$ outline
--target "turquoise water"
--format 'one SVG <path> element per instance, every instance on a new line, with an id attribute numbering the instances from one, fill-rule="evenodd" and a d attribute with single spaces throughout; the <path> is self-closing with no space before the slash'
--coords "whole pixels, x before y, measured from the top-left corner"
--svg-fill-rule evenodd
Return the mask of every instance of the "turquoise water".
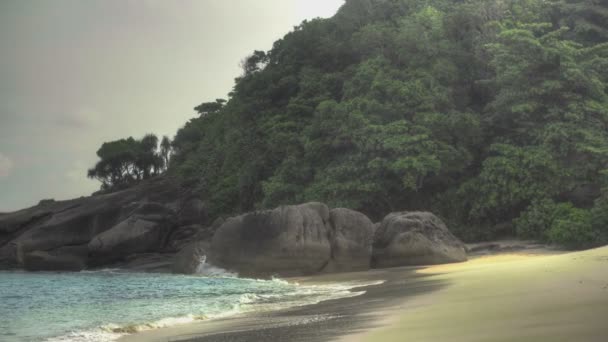
<path id="1" fill-rule="evenodd" d="M 73 273 L 34 273 L 0 272 L 0 341 L 10 342 L 37 341 L 112 341 L 127 333 L 215 318 L 250 311 L 275 309 L 318 302 L 327 299 L 357 295 L 348 290 L 353 287 L 348 285 L 307 286 L 292 284 L 279 280 L 267 281 L 226 277 L 183 276 L 156 274 L 138 274 L 107 271 Z"/>

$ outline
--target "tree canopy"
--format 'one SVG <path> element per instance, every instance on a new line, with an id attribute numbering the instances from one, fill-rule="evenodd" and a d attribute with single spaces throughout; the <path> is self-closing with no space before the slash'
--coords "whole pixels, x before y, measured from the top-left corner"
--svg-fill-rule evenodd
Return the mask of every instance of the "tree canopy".
<path id="1" fill-rule="evenodd" d="M 201 116 L 191 120 L 175 136 L 170 171 L 208 199 L 211 216 L 313 200 L 363 211 L 376 220 L 393 210 L 429 210 L 441 215 L 462 239 L 475 240 L 513 234 L 578 247 L 608 243 L 607 191 L 603 191 L 608 167 L 608 4 L 598 0 L 348 0 L 333 18 L 305 21 L 275 43 L 270 51 L 256 51 L 243 61 L 243 74 L 237 79 L 229 100 L 204 103 L 195 109 Z M 136 162 L 125 163 L 132 155 L 129 139 L 101 146 L 100 176 L 106 185 L 146 175 Z"/>
<path id="2" fill-rule="evenodd" d="M 114 141 L 103 143 L 97 152 L 99 160 L 94 167 L 88 170 L 88 177 L 97 179 L 102 183 L 101 190 L 111 190 L 120 189 L 131 185 L 143 180 L 159 174 L 165 170 L 168 165 L 170 151 L 171 149 L 168 137 L 163 137 L 160 153 L 158 150 L 158 137 L 152 134 L 148 134 L 139 140 L 137 140 L 131 137 Z"/>

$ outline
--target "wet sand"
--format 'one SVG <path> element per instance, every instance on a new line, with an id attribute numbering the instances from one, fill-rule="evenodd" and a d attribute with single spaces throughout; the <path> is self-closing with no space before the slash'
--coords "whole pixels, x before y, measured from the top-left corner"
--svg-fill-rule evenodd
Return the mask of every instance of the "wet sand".
<path id="1" fill-rule="evenodd" d="M 300 283 L 313 284 L 355 282 L 368 283 L 384 281 L 381 285 L 366 286 L 352 289 L 353 292 L 365 291 L 364 294 L 354 297 L 326 301 L 316 304 L 269 312 L 252 313 L 197 323 L 143 332 L 123 337 L 120 342 L 167 341 L 301 341 L 327 341 L 357 331 L 363 331 L 380 326 L 381 321 L 389 308 L 398 306 L 409 298 L 426 293 L 439 290 L 444 285 L 442 281 L 430 279 L 429 275 L 415 274 L 418 269 L 409 267 L 380 270 L 373 270 L 366 272 L 337 274 L 302 278 L 293 278 L 288 280 Z"/>
<path id="2" fill-rule="evenodd" d="M 384 280 L 384 284 L 359 288 L 352 291 L 366 291 L 362 296 L 326 301 L 318 304 L 271 312 L 250 314 L 140 333 L 122 338 L 122 342 L 161 341 L 341 341 L 345 342 L 358 341 L 608 341 L 608 247 L 585 252 L 551 255 L 526 252 L 476 257 L 466 263 L 420 268 L 401 268 L 293 279 L 302 283 L 329 283 L 359 281 L 366 282 Z"/>

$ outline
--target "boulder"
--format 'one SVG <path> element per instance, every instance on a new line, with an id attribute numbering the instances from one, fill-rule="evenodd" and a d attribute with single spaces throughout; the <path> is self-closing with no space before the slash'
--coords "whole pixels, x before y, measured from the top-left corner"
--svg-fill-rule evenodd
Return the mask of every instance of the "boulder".
<path id="1" fill-rule="evenodd" d="M 380 227 L 381 226 L 381 222 L 378 222 L 373 224 L 373 227 L 374 235 L 375 233 Z"/>
<path id="2" fill-rule="evenodd" d="M 112 204 L 98 203 L 84 206 L 76 202 L 76 205 L 59 211 L 55 211 L 44 216 L 28 221 L 13 239 L 0 248 L 0 256 L 5 256 L 11 264 L 23 266 L 23 258 L 27 253 L 35 251 L 51 251 L 65 246 L 86 245 L 96 235 L 112 227 L 120 215 L 120 206 Z"/>
<path id="3" fill-rule="evenodd" d="M 50 251 L 50 254 L 57 256 L 61 256 L 64 255 L 77 257 L 86 260 L 89 254 L 88 245 L 84 245 L 72 246 L 64 246 Z"/>
<path id="4" fill-rule="evenodd" d="M 197 224 L 205 224 L 207 221 L 207 212 L 205 203 L 201 200 L 197 198 L 192 198 L 183 202 L 178 217 L 178 224 L 181 226 Z"/>
<path id="5" fill-rule="evenodd" d="M 284 276 L 292 276 L 313 274 L 322 270 L 330 262 L 331 254 L 329 215 L 329 210 L 326 205 L 319 203 L 309 203 L 300 205 L 284 206 L 275 209 L 250 213 L 228 219 L 217 231 L 212 240 L 208 262 L 213 265 L 236 272 L 242 276 L 268 277 L 273 275 Z"/>
<path id="6" fill-rule="evenodd" d="M 93 266 L 115 261 L 123 260 L 129 255 L 156 251 L 160 249 L 164 243 L 164 238 L 167 234 L 169 227 L 167 222 L 150 221 L 136 216 L 132 216 L 116 225 L 110 229 L 94 237 L 88 245 Z"/>
<path id="7" fill-rule="evenodd" d="M 338 208 L 330 211 L 331 232 L 330 236 L 332 256 L 330 262 L 324 271 L 327 272 L 336 272 L 359 271 L 369 269 L 372 251 L 372 246 L 374 234 L 374 229 L 373 224 L 368 217 L 361 213 L 348 209 Z"/>
<path id="8" fill-rule="evenodd" d="M 173 273 L 182 274 L 193 274 L 197 273 L 202 263 L 206 256 L 206 252 L 205 243 L 201 242 L 192 242 L 185 247 L 175 255 L 172 265 L 171 269 Z"/>
<path id="9" fill-rule="evenodd" d="M 427 265 L 467 261 L 465 245 L 454 236 L 440 219 L 431 213 L 425 212 L 398 212 L 387 215 L 383 220 L 381 225 L 375 233 L 372 256 L 372 267 L 379 268 L 416 265 Z"/>
<path id="10" fill-rule="evenodd" d="M 167 177 L 159 177 L 144 182 L 128 189 L 111 193 L 107 193 L 65 201 L 42 201 L 36 206 L 0 216 L 0 268 L 14 268 L 23 267 L 24 256 L 30 252 L 55 250 L 64 246 L 86 245 L 95 237 L 113 227 L 133 215 L 133 210 L 140 210 L 138 214 L 148 220 L 157 220 L 169 214 L 164 207 L 153 204 L 141 209 L 141 203 L 152 203 L 156 202 L 167 203 L 173 202 L 182 197 L 183 191 L 175 181 Z M 163 212 L 160 216 L 156 210 L 160 208 Z"/>
<path id="11" fill-rule="evenodd" d="M 34 251 L 24 255 L 23 260 L 23 268 L 29 271 L 80 271 L 86 268 L 86 259 L 75 255 L 66 254 L 60 255 L 54 255 L 49 252 L 43 251 Z"/>
<path id="12" fill-rule="evenodd" d="M 137 207 L 128 216 L 148 221 L 162 221 L 174 218 L 175 212 L 170 208 L 160 203 L 152 202 L 143 202 L 141 203 L 137 203 Z"/>
<path id="13" fill-rule="evenodd" d="M 199 224 L 195 224 L 193 225 L 181 226 L 174 229 L 172 231 L 166 246 L 165 245 L 164 251 L 167 252 L 174 253 L 179 251 L 189 244 L 194 241 L 197 235 L 206 230 L 206 228 Z"/>
<path id="14" fill-rule="evenodd" d="M 125 261 L 117 264 L 110 265 L 113 269 L 114 267 L 134 272 L 159 273 L 170 273 L 174 255 L 161 253 L 145 253 L 141 254 L 133 254 L 126 257 Z"/>

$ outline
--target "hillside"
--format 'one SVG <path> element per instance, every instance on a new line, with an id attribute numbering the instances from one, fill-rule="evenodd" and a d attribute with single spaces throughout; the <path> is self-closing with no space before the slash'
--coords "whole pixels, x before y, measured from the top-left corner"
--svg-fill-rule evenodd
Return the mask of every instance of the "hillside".
<path id="1" fill-rule="evenodd" d="M 608 43 L 608 5 L 593 0 L 510 0 L 506 1 L 390 0 L 349 0 L 332 19 L 306 21 L 275 43 L 270 52 L 256 51 L 243 62 L 243 75 L 237 79 L 228 101 L 207 102 L 195 108 L 201 114 L 180 129 L 173 142 L 174 155 L 169 173 L 177 175 L 208 201 L 211 217 L 314 200 L 359 210 L 376 220 L 394 210 L 429 210 L 443 217 L 455 233 L 465 240 L 480 240 L 506 235 L 547 240 L 577 248 L 608 242 L 605 179 L 608 162 Z"/>

